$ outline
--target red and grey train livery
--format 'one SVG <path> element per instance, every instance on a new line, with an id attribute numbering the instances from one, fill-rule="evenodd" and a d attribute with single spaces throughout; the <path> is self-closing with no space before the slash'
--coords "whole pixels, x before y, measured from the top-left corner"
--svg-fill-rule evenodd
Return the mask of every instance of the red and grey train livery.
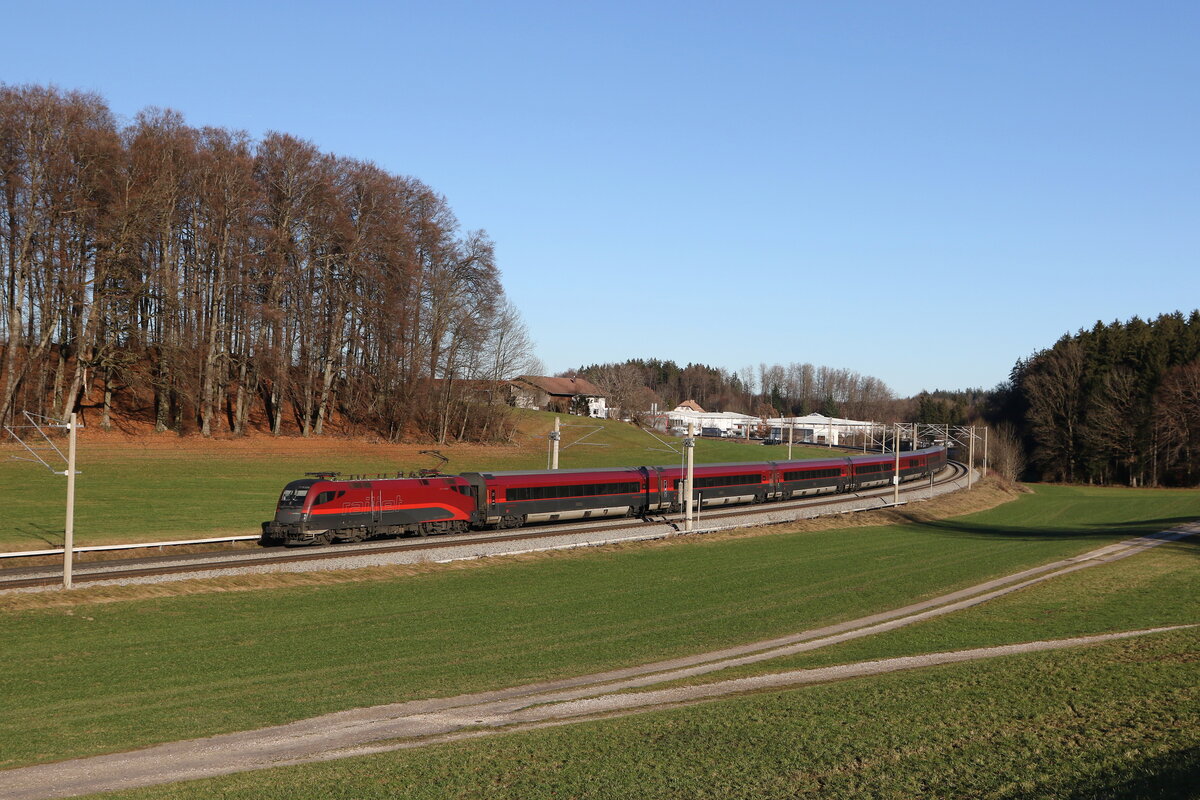
<path id="1" fill-rule="evenodd" d="M 412 478 L 340 480 L 330 472 L 291 482 L 283 490 L 273 520 L 263 523 L 260 542 L 263 546 L 317 544 L 410 534 L 452 533 L 485 528 L 513 528 L 530 523 L 645 515 L 679 510 L 685 488 L 685 469 L 679 465 L 600 469 L 523 472 L 480 472 Z M 896 474 L 895 454 L 876 454 L 840 458 L 697 465 L 693 468 L 694 500 L 701 507 L 774 501 L 830 493 L 838 493 L 890 484 Z M 908 481 L 930 476 L 944 467 L 948 456 L 944 447 L 900 453 L 899 480 Z"/>

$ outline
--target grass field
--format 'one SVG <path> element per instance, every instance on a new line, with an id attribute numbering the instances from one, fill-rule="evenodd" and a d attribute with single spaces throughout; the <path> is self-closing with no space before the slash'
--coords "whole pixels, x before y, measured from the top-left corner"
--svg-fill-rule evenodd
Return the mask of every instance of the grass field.
<path id="1" fill-rule="evenodd" d="M 272 724 L 346 708 L 497 687 L 642 663 L 780 635 L 891 608 L 1200 516 L 1200 492 L 1045 488 L 992 511 L 937 523 L 750 537 L 557 555 L 530 562 L 501 562 L 484 568 L 444 569 L 399 580 L 232 594 L 213 594 L 0 613 L 0 641 L 6 642 L 5 667 L 0 678 L 0 766 L 8 767 Z M 1200 620 L 1200 582 L 1193 580 L 1198 547 L 1180 543 L 1015 595 L 949 619 L 842 646 L 837 661 Z M 635 729 L 670 752 L 673 726 L 709 726 L 713 743 L 747 730 L 775 713 L 811 720 L 779 735 L 807 737 L 821 708 L 827 736 L 846 736 L 856 720 L 807 690 L 781 694 L 777 700 L 724 701 L 715 716 L 702 708 L 536 734 L 562 738 L 565 753 L 576 735 L 612 744 Z M 1002 670 L 963 695 L 984 702 L 998 691 L 1014 713 L 1038 720 L 1037 696 L 1021 699 L 1027 681 Z M 523 738 L 492 742 L 394 757 L 393 775 L 423 774 L 421 766 L 469 752 L 526 752 Z M 1158 637 L 1173 682 L 1182 670 L 1196 680 L 1195 634 Z M 474 776 L 522 787 L 522 765 L 502 760 Z M 771 759 L 759 753 L 727 764 L 756 782 Z M 880 725 L 868 761 L 881 771 L 890 757 L 888 727 Z M 612 755 L 576 769 L 596 770 L 622 780 L 621 757 Z M 1130 704 L 1097 691 L 1093 700 L 1109 715 Z M 1077 655 L 1031 655 L 1061 670 L 1076 662 Z M 1164 688 L 1133 682 L 1131 692 L 1152 702 Z M 968 770 L 975 761 L 948 751 L 947 770 Z M 701 787 L 718 775 L 701 771 L 679 786 Z M 887 681 L 915 681 L 913 691 L 933 691 L 916 676 L 894 676 Z M 1120 644 L 1096 650 L 1117 653 L 1144 645 Z M 550 755 L 532 771 L 559 769 Z M 861 680 L 862 691 L 875 698 L 878 684 Z M 1152 723 L 1155 738 L 1175 722 Z M 352 766 L 326 766 L 331 777 Z M 1098 740 L 1081 746 L 1087 752 L 1107 743 Z"/>
<path id="2" fill-rule="evenodd" d="M 396 445 L 345 440 L 257 437 L 234 440 L 210 440 L 166 434 L 134 438 L 86 430 L 79 444 L 75 528 L 76 545 L 100 544 L 258 534 L 259 523 L 271 517 L 282 486 L 309 471 L 329 470 L 352 474 L 394 474 L 438 465 L 433 457 L 418 452 L 433 445 Z M 0 526 L 0 552 L 62 546 L 65 508 L 65 480 L 37 464 L 10 458 L 26 454 L 10 441 L 0 451 L 0 484 L 4 489 L 6 519 Z M 650 435 L 628 424 L 565 416 L 561 469 L 676 463 L 679 457 Z M 445 471 L 546 469 L 548 431 L 552 428 L 554 414 L 516 410 L 522 423 L 518 443 L 510 446 L 455 445 L 440 449 L 450 460 Z M 699 463 L 786 459 L 787 447 L 723 440 L 699 440 L 695 455 Z M 794 447 L 795 458 L 828 457 L 829 449 Z"/>

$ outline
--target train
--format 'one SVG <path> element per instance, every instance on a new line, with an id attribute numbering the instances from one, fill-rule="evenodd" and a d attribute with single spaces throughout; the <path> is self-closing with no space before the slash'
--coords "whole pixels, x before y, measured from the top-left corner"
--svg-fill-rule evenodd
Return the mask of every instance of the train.
<path id="1" fill-rule="evenodd" d="M 644 517 L 681 510 L 686 492 L 686 470 L 679 465 L 519 472 L 471 472 L 376 479 L 341 479 L 338 473 L 314 473 L 288 483 L 281 492 L 273 520 L 262 522 L 261 546 L 293 546 L 362 541 L 366 539 L 517 528 L 524 524 L 621 517 Z M 694 465 L 692 494 L 697 507 L 761 503 L 852 491 L 891 484 L 896 476 L 896 454 L 872 454 L 834 458 Z M 929 477 L 947 465 L 947 451 L 941 446 L 900 453 L 898 478 L 903 482 Z"/>

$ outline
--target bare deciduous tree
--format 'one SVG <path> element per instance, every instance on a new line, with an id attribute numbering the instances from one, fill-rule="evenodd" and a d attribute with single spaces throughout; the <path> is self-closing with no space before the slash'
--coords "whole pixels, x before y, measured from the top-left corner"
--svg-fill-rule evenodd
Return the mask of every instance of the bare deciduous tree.
<path id="1" fill-rule="evenodd" d="M 1010 422 L 1004 421 L 990 427 L 991 434 L 989 438 L 989 468 L 1011 481 L 1020 480 L 1026 468 L 1025 452 L 1017 428 Z"/>
<path id="2" fill-rule="evenodd" d="M 1034 369 L 1025 376 L 1024 388 L 1029 399 L 1029 422 L 1039 443 L 1033 456 L 1046 471 L 1059 479 L 1074 481 L 1078 457 L 1084 401 L 1082 384 L 1084 361 L 1081 347 L 1075 341 L 1064 341 L 1038 360 Z"/>
<path id="3" fill-rule="evenodd" d="M 174 110 L 148 109 L 121 131 L 95 95 L 0 84 L 0 422 L 9 419 L 17 405 L 64 414 L 86 403 L 97 377 L 102 389 L 102 423 L 111 419 L 114 395 L 151 397 L 152 419 L 160 430 L 244 433 L 257 408 L 272 431 L 322 435 L 332 417 L 379 430 L 392 438 L 415 432 L 441 439 L 504 430 L 501 418 L 484 410 L 496 391 L 477 392 L 477 381 L 494 381 L 520 370 L 533 349 L 518 313 L 504 298 L 491 241 L 482 230 L 463 234 L 446 201 L 418 180 L 387 173 L 373 165 L 321 153 L 313 144 L 279 132 L 253 143 L 244 133 L 189 127 Z"/>
<path id="4" fill-rule="evenodd" d="M 1200 452 L 1200 362 L 1194 362 L 1169 371 L 1154 398 L 1153 420 L 1157 449 L 1161 451 L 1164 460 L 1163 471 L 1177 471 L 1186 485 L 1195 485 L 1200 476 L 1195 460 Z"/>

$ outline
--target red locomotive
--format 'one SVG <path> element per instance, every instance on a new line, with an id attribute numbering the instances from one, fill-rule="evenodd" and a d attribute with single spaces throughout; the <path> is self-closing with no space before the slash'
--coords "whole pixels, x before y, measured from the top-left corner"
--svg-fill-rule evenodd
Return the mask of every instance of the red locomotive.
<path id="1" fill-rule="evenodd" d="M 523 472 L 469 472 L 458 475 L 431 475 L 426 477 L 340 480 L 332 473 L 319 473 L 287 484 L 281 494 L 274 520 L 262 523 L 262 546 L 316 544 L 412 534 L 451 533 L 484 528 L 514 528 L 529 523 L 634 516 L 679 510 L 686 471 L 678 465 L 602 469 Z M 693 493 L 698 507 L 785 500 L 805 496 L 852 491 L 891 483 L 896 475 L 896 455 L 879 454 L 826 459 L 695 465 Z M 946 449 L 930 448 L 900 454 L 899 479 L 907 481 L 929 476 L 946 465 Z"/>

